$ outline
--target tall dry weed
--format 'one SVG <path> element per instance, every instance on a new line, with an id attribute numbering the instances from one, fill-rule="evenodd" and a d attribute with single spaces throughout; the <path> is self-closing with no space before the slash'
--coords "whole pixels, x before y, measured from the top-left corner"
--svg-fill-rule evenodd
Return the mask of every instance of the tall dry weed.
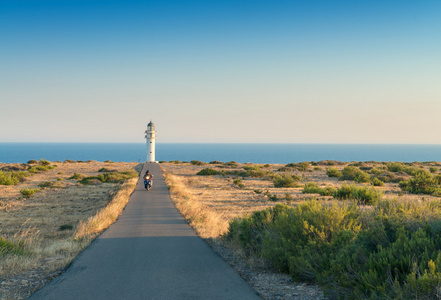
<path id="1" fill-rule="evenodd" d="M 180 212 L 189 223 L 202 238 L 215 238 L 227 232 L 229 224 L 228 219 L 222 215 L 211 210 L 206 206 L 192 198 L 191 194 L 185 185 L 179 177 L 171 174 L 165 174 L 165 179 L 168 186 L 169 186 L 171 198 Z"/>
<path id="2" fill-rule="evenodd" d="M 77 240 L 90 240 L 94 238 L 105 229 L 115 222 L 117 218 L 121 213 L 128 202 L 131 195 L 135 189 L 138 178 L 132 178 L 121 186 L 116 194 L 107 206 L 102 209 L 95 215 L 91 217 L 86 221 L 82 221 L 78 226 L 74 234 L 74 238 Z"/>

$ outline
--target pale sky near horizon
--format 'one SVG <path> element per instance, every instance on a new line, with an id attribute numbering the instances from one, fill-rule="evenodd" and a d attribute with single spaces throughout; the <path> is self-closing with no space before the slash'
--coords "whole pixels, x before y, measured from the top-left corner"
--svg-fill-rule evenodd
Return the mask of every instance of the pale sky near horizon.
<path id="1" fill-rule="evenodd" d="M 258 0 L 193 1 L 51 0 L 0 0 L 0 142 L 144 142 L 144 129 L 151 119 L 156 124 L 158 132 L 157 142 L 230 142 L 291 143 L 372 143 L 441 144 L 441 1 L 375 0 L 262 1 Z"/>

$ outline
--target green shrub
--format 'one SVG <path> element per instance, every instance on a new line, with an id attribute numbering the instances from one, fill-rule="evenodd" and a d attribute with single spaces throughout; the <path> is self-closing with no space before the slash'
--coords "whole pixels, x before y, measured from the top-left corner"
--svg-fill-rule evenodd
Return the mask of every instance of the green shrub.
<path id="1" fill-rule="evenodd" d="M 331 196 L 334 194 L 335 190 L 335 188 L 331 187 L 322 188 L 318 186 L 318 184 L 314 182 L 310 182 L 306 183 L 302 192 L 302 193 L 315 194 L 319 194 L 322 196 Z"/>
<path id="2" fill-rule="evenodd" d="M 317 282 L 322 285 L 328 297 L 334 299 L 436 299 L 441 285 L 441 201 L 424 202 L 389 200 L 380 201 L 373 210 L 359 210 L 354 203 L 329 205 L 313 200 L 302 203 L 295 207 L 278 205 L 273 208 L 254 213 L 249 217 L 232 221 L 226 238 L 242 247 L 247 255 L 255 254 L 265 259 L 269 264 L 299 280 Z"/>
<path id="3" fill-rule="evenodd" d="M 54 183 L 49 181 L 44 182 L 40 183 L 37 185 L 41 188 L 50 188 L 54 187 Z"/>
<path id="4" fill-rule="evenodd" d="M 438 176 L 434 176 L 428 172 L 423 170 L 419 170 L 414 177 L 406 181 L 401 181 L 399 184 L 400 188 L 404 191 L 415 194 L 419 194 L 440 195 L 441 193 L 441 188 Z"/>
<path id="5" fill-rule="evenodd" d="M 83 175 L 78 173 L 74 173 L 73 176 L 72 176 L 67 179 L 80 180 L 85 176 Z"/>
<path id="6" fill-rule="evenodd" d="M 293 197 L 290 193 L 286 193 L 285 195 L 285 199 L 288 203 L 289 202 L 293 200 Z"/>
<path id="7" fill-rule="evenodd" d="M 307 171 L 311 166 L 312 165 L 308 162 L 301 162 L 300 165 L 299 170 L 302 171 Z"/>
<path id="8" fill-rule="evenodd" d="M 430 167 L 429 170 L 431 173 L 436 173 L 438 170 L 438 168 L 436 167 Z"/>
<path id="9" fill-rule="evenodd" d="M 407 164 L 396 162 L 390 162 L 386 164 L 387 168 L 390 172 L 404 172 L 408 174 L 409 175 L 414 176 L 417 172 L 421 170 L 420 168 L 416 168 L 411 165 L 412 164 Z"/>
<path id="10" fill-rule="evenodd" d="M 373 188 L 369 188 L 365 186 L 361 187 L 354 185 L 343 185 L 333 193 L 333 198 L 338 199 L 344 200 L 355 199 L 360 204 L 375 205 L 378 201 L 382 199 L 383 193 Z"/>
<path id="11" fill-rule="evenodd" d="M 21 189 L 20 192 L 25 198 L 31 198 L 36 192 L 40 191 L 40 188 L 28 189 L 30 188 L 24 188 L 26 189 Z"/>
<path id="12" fill-rule="evenodd" d="M 192 160 L 191 163 L 193 165 L 199 165 L 197 166 L 205 165 L 205 163 L 197 160 Z"/>
<path id="13" fill-rule="evenodd" d="M 251 169 L 247 171 L 246 170 L 245 174 L 242 174 L 243 177 L 263 178 L 264 177 L 269 173 L 268 171 L 260 170 L 261 169 L 255 170 Z"/>
<path id="14" fill-rule="evenodd" d="M 383 173 L 385 171 L 383 170 L 382 170 L 376 167 L 373 168 L 369 171 L 374 175 L 379 175 Z"/>
<path id="15" fill-rule="evenodd" d="M 265 194 L 267 196 L 269 200 L 275 202 L 279 200 L 278 196 L 275 194 L 274 195 L 268 192 Z"/>
<path id="16" fill-rule="evenodd" d="M 44 166 L 49 166 L 51 163 L 45 159 L 41 159 L 39 162 L 39 165 Z"/>
<path id="17" fill-rule="evenodd" d="M 383 186 L 384 184 L 384 182 L 379 179 L 375 177 L 375 178 L 372 179 L 371 182 L 373 186 Z"/>
<path id="18" fill-rule="evenodd" d="M 55 167 L 57 166 L 45 165 L 39 165 L 35 166 L 32 166 L 28 171 L 32 173 L 36 173 L 43 172 L 57 168 Z"/>
<path id="19" fill-rule="evenodd" d="M 361 170 L 354 166 L 346 166 L 342 171 L 342 176 L 338 179 L 341 180 L 354 180 L 360 183 L 369 182 L 370 180 L 370 175 L 365 172 L 361 171 Z"/>
<path id="20" fill-rule="evenodd" d="M 223 162 L 217 161 L 216 160 L 214 161 L 209 162 L 209 164 L 223 164 Z"/>
<path id="21" fill-rule="evenodd" d="M 222 174 L 222 172 L 215 170 L 211 168 L 206 168 L 204 169 L 203 169 L 197 173 L 195 174 L 198 175 L 203 176 L 220 175 Z"/>
<path id="22" fill-rule="evenodd" d="M 0 169 L 0 185 L 16 185 L 20 182 L 24 180 L 24 178 L 30 175 L 28 172 L 22 171 L 1 171 Z"/>
<path id="23" fill-rule="evenodd" d="M 234 161 L 229 161 L 231 162 L 226 162 L 224 165 L 231 167 L 235 167 L 239 164 L 238 163 Z"/>
<path id="24" fill-rule="evenodd" d="M 287 173 L 286 173 L 282 175 L 282 176 L 278 174 L 274 176 L 273 181 L 274 186 L 279 188 L 284 187 L 298 187 L 298 182 L 300 181 L 300 177 L 295 175 L 291 175 Z"/>
<path id="25" fill-rule="evenodd" d="M 106 173 L 100 174 L 97 176 L 93 176 L 82 178 L 79 182 L 84 185 L 102 182 L 103 183 L 115 183 L 123 181 L 131 178 L 138 177 L 138 173 L 132 170 L 131 171 L 115 172 Z"/>
<path id="26" fill-rule="evenodd" d="M 39 162 L 36 160 L 30 160 L 26 163 L 29 164 L 36 164 Z"/>
<path id="27" fill-rule="evenodd" d="M 342 174 L 337 168 L 331 167 L 326 169 L 326 173 L 328 177 L 341 177 L 342 175 Z"/>
<path id="28" fill-rule="evenodd" d="M 391 172 L 404 172 L 406 166 L 402 163 L 396 162 L 388 162 L 387 164 L 386 162 L 387 169 Z"/>

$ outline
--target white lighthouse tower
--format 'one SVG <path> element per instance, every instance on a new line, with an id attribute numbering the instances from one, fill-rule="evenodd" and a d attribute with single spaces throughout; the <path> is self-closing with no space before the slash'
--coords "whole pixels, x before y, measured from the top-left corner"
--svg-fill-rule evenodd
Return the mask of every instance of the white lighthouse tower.
<path id="1" fill-rule="evenodd" d="M 145 136 L 147 143 L 147 153 L 146 162 L 156 162 L 155 159 L 155 144 L 156 134 L 154 122 L 150 121 L 147 126 L 147 130 L 145 132 Z"/>

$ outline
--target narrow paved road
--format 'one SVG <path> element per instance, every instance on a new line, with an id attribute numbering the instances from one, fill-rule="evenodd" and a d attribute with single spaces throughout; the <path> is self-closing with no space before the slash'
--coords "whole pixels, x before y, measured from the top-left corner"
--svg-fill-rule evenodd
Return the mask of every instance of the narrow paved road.
<path id="1" fill-rule="evenodd" d="M 143 188 L 142 179 L 138 181 L 137 187 L 123 213 L 114 224 L 110 227 L 76 258 L 67 271 L 43 288 L 32 295 L 29 299 L 231 299 L 260 299 L 254 290 L 200 238 L 196 236 L 193 230 L 184 220 L 172 203 L 158 163 L 146 163 L 142 175 L 148 167 L 154 176 L 154 184 L 151 190 L 147 191 Z"/>

